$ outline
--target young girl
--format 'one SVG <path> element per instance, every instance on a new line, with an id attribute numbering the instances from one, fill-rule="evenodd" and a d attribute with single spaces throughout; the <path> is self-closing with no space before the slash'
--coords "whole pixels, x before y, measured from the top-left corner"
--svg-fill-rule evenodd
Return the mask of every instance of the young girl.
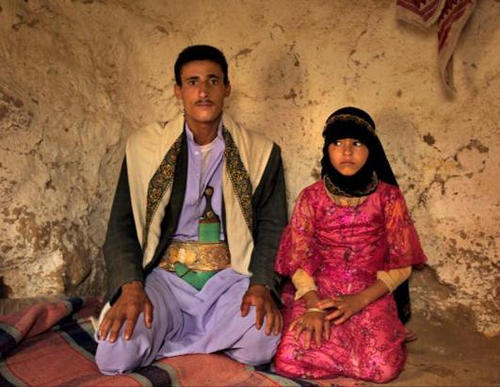
<path id="1" fill-rule="evenodd" d="M 402 371 L 406 356 L 403 345 L 405 330 L 399 318 L 392 292 L 409 277 L 412 265 L 423 264 L 426 260 L 403 198 L 375 130 L 375 124 L 369 115 L 360 109 L 349 107 L 336 111 L 328 118 L 323 133 L 324 140 L 321 180 L 304 189 L 298 197 L 291 220 L 282 237 L 275 268 L 278 273 L 291 277 L 294 286 L 285 287 L 283 292 L 285 329 L 275 360 L 275 367 L 278 372 L 290 377 L 325 378 L 344 376 L 377 382 L 388 382 Z"/>

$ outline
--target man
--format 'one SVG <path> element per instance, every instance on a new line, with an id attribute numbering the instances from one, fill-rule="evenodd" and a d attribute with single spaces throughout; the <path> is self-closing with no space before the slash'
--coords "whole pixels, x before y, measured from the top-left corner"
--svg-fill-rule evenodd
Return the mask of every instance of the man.
<path id="1" fill-rule="evenodd" d="M 148 364 L 159 358 L 192 353 L 209 353 L 221 351 L 241 362 L 253 365 L 269 362 L 274 354 L 280 337 L 282 317 L 271 295 L 276 293 L 273 268 L 275 255 L 281 232 L 287 221 L 283 170 L 279 147 L 259 134 L 241 129 L 223 112 L 224 100 L 231 92 L 226 60 L 222 52 L 211 46 L 190 46 L 180 53 L 175 64 L 175 95 L 184 105 L 184 114 L 163 125 L 154 124 L 134 133 L 129 139 L 110 218 L 104 250 L 112 302 L 103 310 L 97 335 L 98 345 L 95 361 L 104 374 L 123 373 Z"/>

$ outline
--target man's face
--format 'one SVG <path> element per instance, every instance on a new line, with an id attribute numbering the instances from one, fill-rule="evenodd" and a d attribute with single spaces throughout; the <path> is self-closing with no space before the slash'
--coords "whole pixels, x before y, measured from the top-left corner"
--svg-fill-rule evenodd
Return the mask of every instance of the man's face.
<path id="1" fill-rule="evenodd" d="M 200 60 L 186 63 L 181 70 L 181 86 L 176 84 L 174 87 L 174 92 L 177 98 L 183 102 L 187 122 L 192 127 L 198 124 L 206 124 L 215 123 L 219 118 L 222 113 L 224 102 L 224 98 L 230 95 L 231 89 L 230 85 L 224 85 L 224 76 L 221 67 L 215 62 L 208 60 Z"/>

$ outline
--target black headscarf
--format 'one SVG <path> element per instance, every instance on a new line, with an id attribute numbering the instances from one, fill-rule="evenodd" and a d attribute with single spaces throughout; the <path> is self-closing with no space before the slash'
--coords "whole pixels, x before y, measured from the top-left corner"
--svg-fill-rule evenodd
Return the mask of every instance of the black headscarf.
<path id="1" fill-rule="evenodd" d="M 323 132 L 323 136 L 325 140 L 323 148 L 323 157 L 321 161 L 322 169 L 321 173 L 323 177 L 327 177 L 334 187 L 334 193 L 345 196 L 352 197 L 366 196 L 376 190 L 378 179 L 392 185 L 397 186 L 397 182 L 391 168 L 384 151 L 382 145 L 375 132 L 375 123 L 368 113 L 360 109 L 353 107 L 345 107 L 336 111 L 327 118 Z M 352 138 L 360 141 L 367 146 L 369 153 L 368 159 L 360 170 L 355 174 L 351 176 L 345 176 L 338 172 L 333 166 L 330 161 L 328 150 L 330 144 L 340 139 Z"/>
<path id="2" fill-rule="evenodd" d="M 325 140 L 323 148 L 323 156 L 321 161 L 322 169 L 321 173 L 327 183 L 331 182 L 332 187 L 326 187 L 334 193 L 350 197 L 366 196 L 375 191 L 378 181 L 383 181 L 394 186 L 399 186 L 386 156 L 382 145 L 375 132 L 375 123 L 368 113 L 355 107 L 344 107 L 331 114 L 326 121 L 323 134 Z M 332 165 L 329 158 L 328 149 L 329 145 L 335 141 L 343 138 L 351 138 L 359 140 L 369 148 L 369 155 L 365 165 L 355 174 L 351 176 L 345 176 L 338 172 Z M 408 279 L 393 292 L 397 306 L 399 319 L 405 324 L 409 319 L 411 314 Z"/>

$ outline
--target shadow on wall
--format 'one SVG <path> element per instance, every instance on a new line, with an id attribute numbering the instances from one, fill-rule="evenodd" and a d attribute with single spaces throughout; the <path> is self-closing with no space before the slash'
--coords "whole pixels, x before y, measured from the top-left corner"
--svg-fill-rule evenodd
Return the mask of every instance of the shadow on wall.
<path id="1" fill-rule="evenodd" d="M 419 270 L 414 270 L 410 282 L 413 314 L 421 313 L 428 318 L 431 310 L 434 314 L 437 309 L 429 307 L 434 299 L 446 300 L 453 294 L 453 290 L 439 283 L 437 274 L 434 268 L 428 266 L 430 262 L 435 262 L 437 257 L 428 256 L 431 252 L 429 246 L 441 243 L 436 226 L 438 221 L 427 208 L 426 198 L 429 182 L 427 164 L 429 159 L 435 159 L 434 139 L 430 133 L 421 133 L 417 125 L 405 115 L 394 109 L 384 109 L 372 113 L 376 123 L 376 129 L 399 185 L 404 195 L 409 210 L 418 232 L 421 243 L 428 260 L 428 264 Z"/>
<path id="2" fill-rule="evenodd" d="M 0 298 L 8 298 L 10 293 L 11 293 L 11 288 L 4 283 L 4 276 L 0 277 Z"/>
<path id="3" fill-rule="evenodd" d="M 465 85 L 467 90 L 474 94 L 480 93 L 480 84 L 483 80 L 477 78 L 481 73 L 477 71 L 481 63 L 489 60 L 491 55 L 497 55 L 497 47 L 491 42 L 498 33 L 500 26 L 498 22 L 500 19 L 500 4 L 496 6 L 492 6 L 486 2 L 477 1 L 476 8 L 464 29 L 457 48 L 460 52 L 460 57 L 462 61 Z M 489 51 L 488 48 L 495 51 Z M 459 59 L 456 56 L 455 60 Z"/>

